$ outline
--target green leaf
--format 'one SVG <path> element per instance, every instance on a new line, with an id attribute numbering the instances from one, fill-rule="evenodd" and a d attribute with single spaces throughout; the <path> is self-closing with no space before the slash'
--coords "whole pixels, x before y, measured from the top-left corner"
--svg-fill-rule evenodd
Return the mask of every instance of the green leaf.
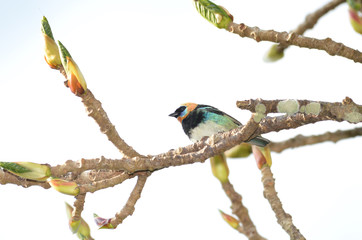
<path id="1" fill-rule="evenodd" d="M 51 28 L 47 19 L 44 15 L 43 18 L 41 21 L 42 26 L 41 31 L 49 37 L 54 40 L 53 34 L 52 33 Z"/>
<path id="2" fill-rule="evenodd" d="M 14 173 L 26 173 L 32 171 L 14 162 L 0 162 L 0 167 L 2 167 L 2 168 Z"/>
<path id="3" fill-rule="evenodd" d="M 227 10 L 220 6 L 219 6 L 208 0 L 194 0 L 194 3 L 197 10 L 204 18 L 214 25 L 219 28 L 228 29 L 229 24 L 233 21 L 233 17 L 227 11 Z"/>
<path id="4" fill-rule="evenodd" d="M 67 68 L 67 62 L 68 64 L 66 57 L 69 56 L 67 57 L 71 58 L 71 56 L 67 49 L 64 46 L 59 40 L 58 43 L 60 49 L 61 57 L 62 64 L 66 70 Z"/>

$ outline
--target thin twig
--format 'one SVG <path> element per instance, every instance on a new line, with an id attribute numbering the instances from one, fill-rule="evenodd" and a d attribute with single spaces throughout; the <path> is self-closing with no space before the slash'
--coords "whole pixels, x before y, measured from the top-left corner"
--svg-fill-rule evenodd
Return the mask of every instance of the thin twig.
<path id="1" fill-rule="evenodd" d="M 321 17 L 322 17 L 335 8 L 341 4 L 347 2 L 344 0 L 331 0 L 333 1 L 327 3 L 320 8 L 316 10 L 316 11 L 312 13 L 307 15 L 304 22 L 300 24 L 297 28 L 292 31 L 293 32 L 297 34 L 302 35 L 309 29 L 312 29 Z M 277 47 L 277 51 L 281 53 L 282 52 L 290 45 L 286 45 L 280 44 Z"/>
<path id="2" fill-rule="evenodd" d="M 112 124 L 102 106 L 101 102 L 95 98 L 91 91 L 90 92 L 89 88 L 85 94 L 81 95 L 82 101 L 86 108 L 88 115 L 94 119 L 99 126 L 102 133 L 106 134 L 109 141 L 111 141 L 124 156 L 132 158 L 133 157 L 139 156 L 141 155 L 137 152 L 122 139 L 119 135 L 114 125 Z"/>
<path id="3" fill-rule="evenodd" d="M 222 187 L 225 193 L 228 197 L 230 200 L 232 204 L 231 208 L 234 215 L 236 215 L 242 224 L 242 229 L 241 229 L 246 236 L 250 240 L 266 240 L 264 237 L 260 236 L 256 229 L 256 228 L 251 219 L 248 212 L 248 209 L 243 205 L 242 200 L 242 196 L 238 193 L 235 190 L 232 184 L 228 181 L 222 183 Z"/>
<path id="4" fill-rule="evenodd" d="M 272 173 L 269 166 L 265 166 L 261 169 L 262 177 L 262 181 L 264 188 L 264 196 L 269 202 L 273 211 L 274 211 L 278 222 L 282 227 L 290 236 L 290 240 L 305 240 L 304 236 L 300 232 L 294 225 L 292 221 L 292 217 L 287 213 L 283 210 L 282 204 L 279 198 L 275 189 L 275 182 Z"/>
<path id="5" fill-rule="evenodd" d="M 137 182 L 133 190 L 130 195 L 130 196 L 125 205 L 120 212 L 116 213 L 115 217 L 111 219 L 110 224 L 115 228 L 120 224 L 122 223 L 125 218 L 133 214 L 137 200 L 141 197 L 141 193 L 143 189 L 147 179 L 149 175 L 148 173 L 144 173 L 146 174 L 139 175 L 137 181 Z"/>
<path id="6" fill-rule="evenodd" d="M 328 141 L 334 142 L 335 143 L 341 140 L 358 136 L 362 136 L 362 127 L 359 127 L 361 128 L 357 128 L 348 130 L 340 130 L 333 132 L 327 132 L 323 134 L 317 135 L 308 136 L 298 135 L 294 137 L 284 141 L 280 142 L 272 142 L 269 144 L 270 150 L 279 153 L 287 149 L 288 149 L 309 145 L 311 145 Z"/>
<path id="7" fill-rule="evenodd" d="M 82 194 L 79 194 L 75 197 L 76 199 L 73 205 L 74 207 L 72 214 L 72 219 L 73 221 L 77 221 L 81 219 L 81 214 L 84 208 L 86 193 Z"/>
<path id="8" fill-rule="evenodd" d="M 305 48 L 322 50 L 333 56 L 335 55 L 347 58 L 352 60 L 356 62 L 362 63 L 362 53 L 359 51 L 346 46 L 344 44 L 335 42 L 331 38 L 321 39 L 312 38 L 299 35 L 293 32 L 280 32 L 273 30 L 263 30 L 257 27 L 250 27 L 243 23 L 239 24 L 232 22 L 229 26 L 229 31 L 242 37 L 247 37 L 253 39 L 258 42 L 263 41 L 268 41 L 285 45 L 293 45 Z"/>

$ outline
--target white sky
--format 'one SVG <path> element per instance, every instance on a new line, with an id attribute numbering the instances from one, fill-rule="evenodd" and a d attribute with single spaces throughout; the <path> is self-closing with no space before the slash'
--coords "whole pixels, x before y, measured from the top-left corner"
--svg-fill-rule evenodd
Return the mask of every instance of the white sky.
<path id="1" fill-rule="evenodd" d="M 56 71 L 50 69 L 44 61 L 40 28 L 40 21 L 43 15 L 48 18 L 55 38 L 65 45 L 81 69 L 91 90 L 100 101 L 122 137 L 141 154 L 155 154 L 190 144 L 177 120 L 166 116 L 186 101 L 214 105 L 245 123 L 251 114 L 235 107 L 235 101 L 253 98 L 274 99 L 292 98 L 340 102 L 346 95 L 358 103 L 362 102 L 360 78 L 361 65 L 340 57 L 331 57 L 326 52 L 291 47 L 282 61 L 274 64 L 263 63 L 262 57 L 272 44 L 241 38 L 211 25 L 196 12 L 191 1 L 144 0 L 134 1 L 51 1 L 1 0 L 0 15 L 0 97 L 1 107 L 0 130 L 0 161 L 30 161 L 55 165 L 70 159 L 91 158 L 103 156 L 116 158 L 120 155 L 110 142 L 100 133 L 97 125 L 86 115 L 82 102 L 63 86 L 64 78 Z M 171 168 L 154 173 L 147 182 L 133 216 L 128 218 L 115 230 L 97 230 L 92 217 L 93 212 L 104 217 L 111 217 L 122 208 L 134 184 L 135 179 L 113 188 L 87 195 L 83 216 L 90 225 L 94 239 L 139 239 L 147 237 L 154 239 L 246 239 L 221 220 L 218 209 L 231 213 L 229 202 L 207 163 Z M 307 239 L 361 239 L 360 215 L 362 215 L 360 170 L 362 166 L 360 152 L 360 138 L 335 143 L 326 143 L 273 154 L 273 170 L 276 181 L 276 188 L 286 211 L 292 215 L 295 224 Z M 25 189 L 17 186 L 0 186 L 1 225 L 0 239 L 76 239 L 68 229 L 64 201 L 72 203 L 74 198 L 36 187 Z M 236 22 L 267 29 L 287 31 L 295 28 L 307 14 L 327 2 L 320 0 L 298 2 L 298 6 L 288 1 L 246 1 L 227 0 L 215 2 L 227 8 L 233 15 Z M 259 171 L 256 167 L 253 158 L 229 161 L 231 183 L 241 195 L 260 234 L 271 240 L 285 240 L 290 238 L 279 226 L 269 205 L 263 197 Z M 307 35 L 319 38 L 329 37 L 357 49 L 362 37 L 354 33 L 349 24 L 347 6 L 343 5 L 323 18 Z M 293 130 L 264 135 L 273 141 L 288 139 L 299 133 L 307 135 L 356 127 L 347 123 L 325 122 Z"/>

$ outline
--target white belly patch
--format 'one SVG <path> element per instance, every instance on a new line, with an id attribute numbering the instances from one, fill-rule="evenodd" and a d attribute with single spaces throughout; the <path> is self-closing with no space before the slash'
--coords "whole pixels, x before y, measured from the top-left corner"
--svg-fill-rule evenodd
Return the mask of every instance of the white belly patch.
<path id="1" fill-rule="evenodd" d="M 210 136 L 219 132 L 222 132 L 230 130 L 221 125 L 218 124 L 213 121 L 207 121 L 204 123 L 202 123 L 198 125 L 199 126 L 190 131 L 190 139 L 194 142 L 198 141 L 199 140 L 203 137 L 206 136 Z"/>

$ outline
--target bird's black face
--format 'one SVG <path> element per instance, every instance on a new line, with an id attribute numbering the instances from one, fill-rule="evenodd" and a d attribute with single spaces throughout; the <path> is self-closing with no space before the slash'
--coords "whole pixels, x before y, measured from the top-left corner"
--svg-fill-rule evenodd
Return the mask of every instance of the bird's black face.
<path id="1" fill-rule="evenodd" d="M 174 113 L 169 114 L 169 116 L 177 118 L 178 117 L 183 113 L 186 108 L 186 106 L 182 106 L 178 108 L 177 108 Z"/>

